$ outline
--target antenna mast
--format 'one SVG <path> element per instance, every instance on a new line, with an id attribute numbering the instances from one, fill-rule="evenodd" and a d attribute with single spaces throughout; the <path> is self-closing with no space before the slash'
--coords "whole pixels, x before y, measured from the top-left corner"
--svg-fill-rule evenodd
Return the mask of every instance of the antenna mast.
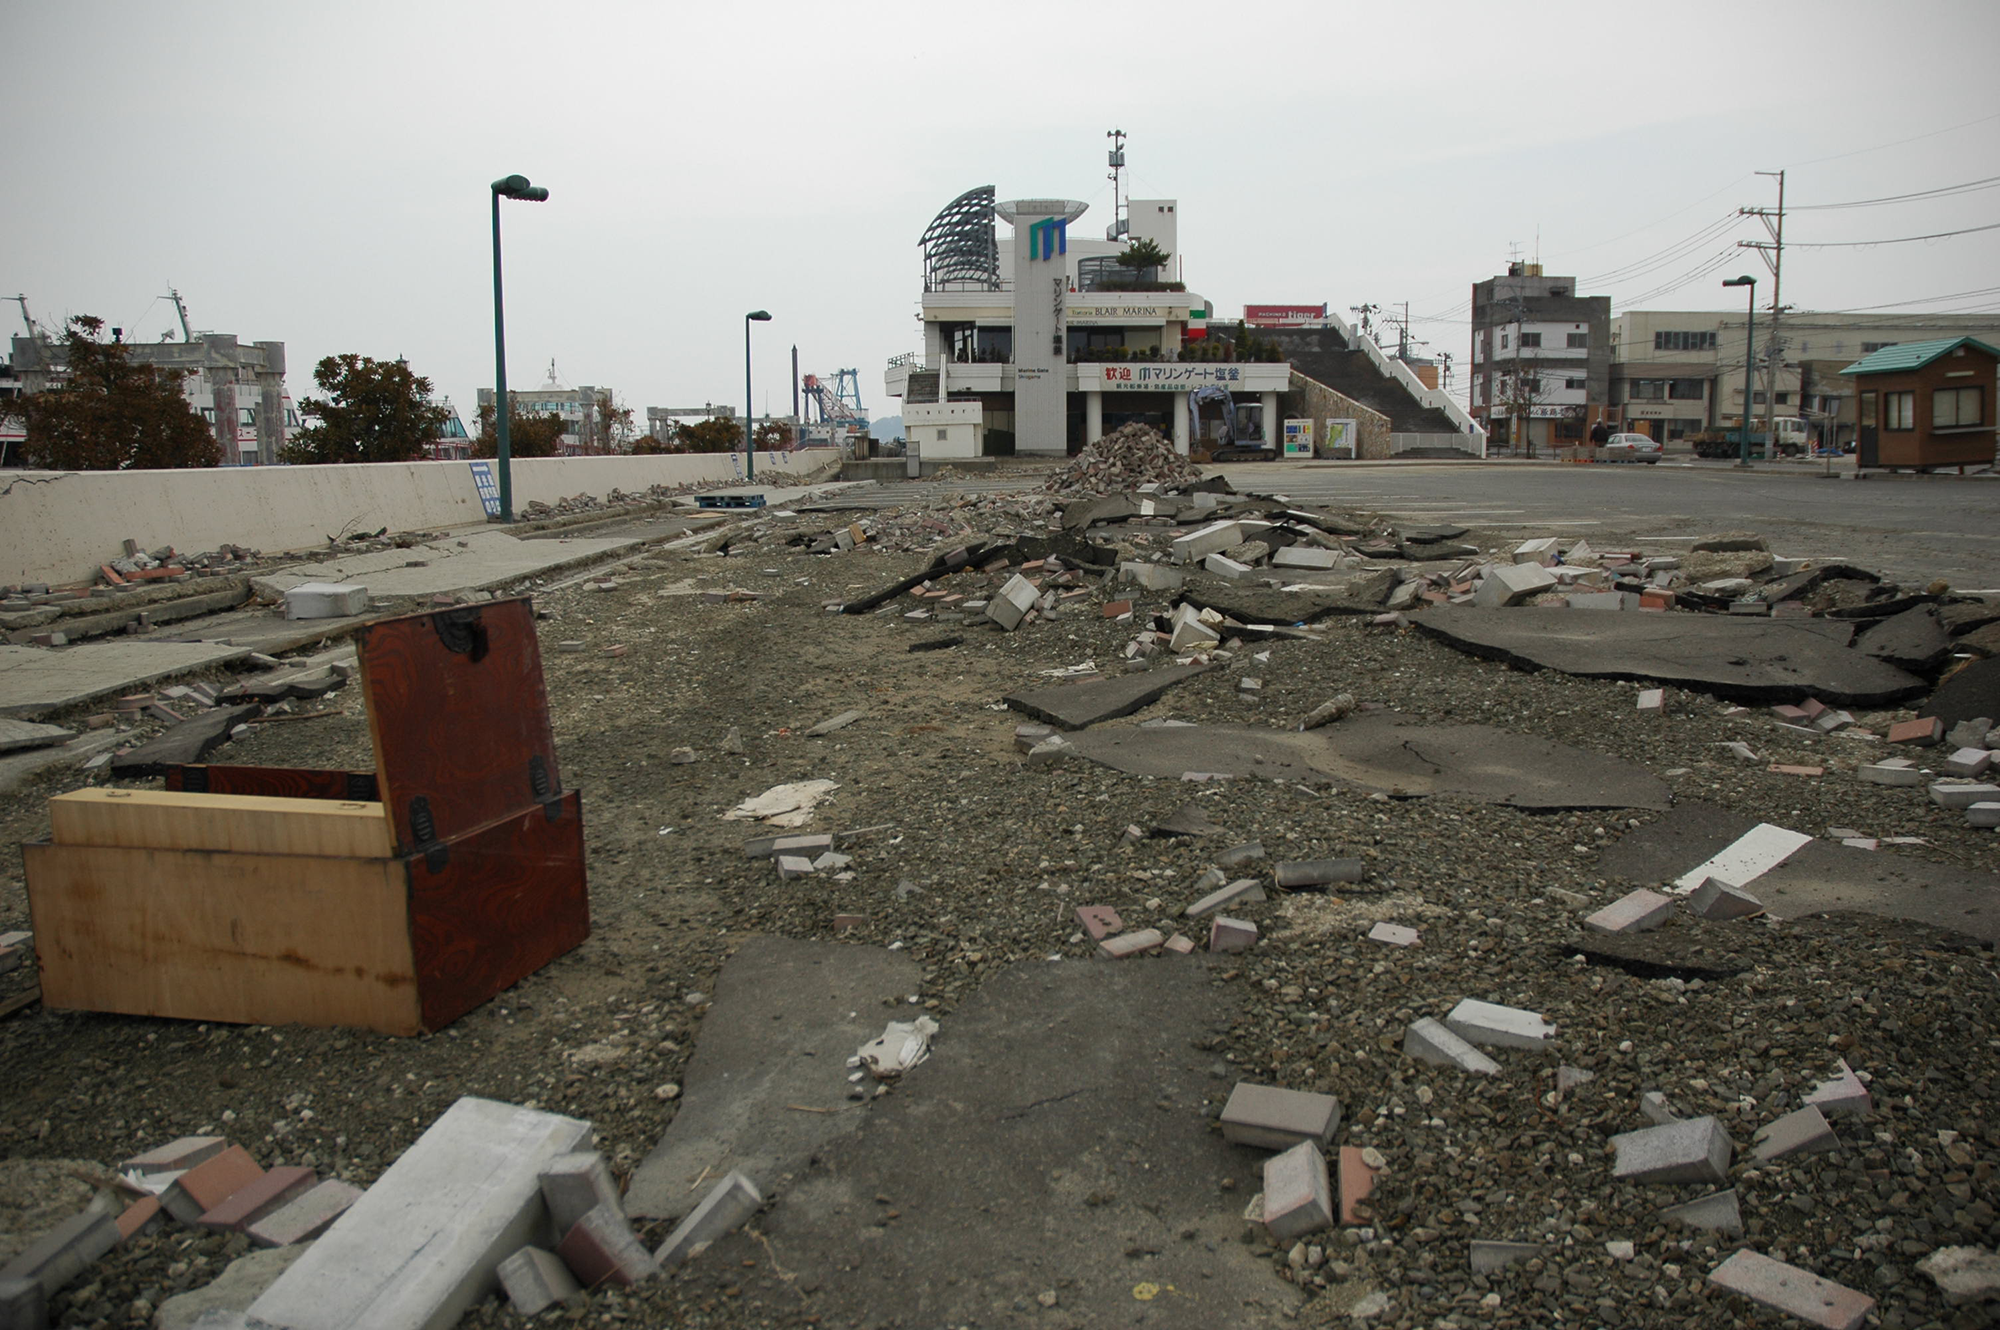
<path id="1" fill-rule="evenodd" d="M 1107 177 L 1112 181 L 1114 192 L 1112 222 L 1106 231 L 1106 239 L 1114 242 L 1123 239 L 1129 230 L 1129 219 L 1126 208 L 1121 202 L 1121 178 L 1125 165 L 1124 146 L 1127 136 L 1122 129 L 1112 129 L 1106 136 L 1114 141 L 1108 155 L 1108 159 L 1111 170 Z"/>
<path id="2" fill-rule="evenodd" d="M 184 342 L 192 343 L 194 339 L 189 322 L 186 307 L 176 288 L 170 286 L 168 297 L 175 308 L 181 328 Z"/>

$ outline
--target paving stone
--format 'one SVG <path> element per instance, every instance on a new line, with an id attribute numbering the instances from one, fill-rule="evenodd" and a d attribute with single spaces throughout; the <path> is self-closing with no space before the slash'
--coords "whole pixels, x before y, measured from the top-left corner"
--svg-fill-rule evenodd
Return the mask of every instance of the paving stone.
<path id="1" fill-rule="evenodd" d="M 1916 719 L 1892 723 L 1886 735 L 1888 742 L 1918 746 L 1934 746 L 1943 740 L 1946 726 L 1941 719 L 1934 717 L 1921 717 Z"/>
<path id="2" fill-rule="evenodd" d="M 295 620 L 342 617 L 365 614 L 369 606 L 369 592 L 365 585 L 325 583 L 304 583 L 284 590 L 285 619 Z"/>
<path id="3" fill-rule="evenodd" d="M 1040 593 L 1032 582 L 1024 576 L 1017 574 L 1010 578 L 988 602 L 985 611 L 986 617 L 1010 632 L 1017 629 L 1029 611 L 1033 609 L 1040 598 Z"/>
<path id="4" fill-rule="evenodd" d="M 1272 1150 L 1285 1150 L 1303 1141 L 1312 1141 L 1323 1147 L 1329 1143 L 1342 1118 L 1338 1100 L 1328 1095 L 1239 1081 L 1233 1089 L 1219 1119 L 1225 1141 Z"/>
<path id="5" fill-rule="evenodd" d="M 1718 921 L 1755 916 L 1763 913 L 1765 907 L 1756 897 L 1742 887 L 1712 876 L 1688 898 L 1691 911 L 1701 918 Z"/>
<path id="6" fill-rule="evenodd" d="M 198 1223 L 204 1227 L 241 1231 L 257 1220 L 288 1203 L 316 1185 L 318 1180 L 313 1169 L 295 1166 L 273 1167 L 200 1216 Z"/>
<path id="7" fill-rule="evenodd" d="M 1121 916 L 1114 907 L 1102 905 L 1079 906 L 1075 911 L 1075 918 L 1093 941 L 1101 941 L 1112 934 L 1121 931 L 1124 926 Z"/>
<path id="8" fill-rule="evenodd" d="M 1857 776 L 1862 782 L 1895 787 L 1915 787 L 1924 784 L 1926 779 L 1921 771 L 1912 766 L 1887 763 L 1865 764 L 1857 769 Z"/>
<path id="9" fill-rule="evenodd" d="M 1640 1096 L 1640 1111 L 1654 1126 L 1664 1126 L 1681 1120 L 1664 1094 L 1659 1091 L 1646 1091 Z"/>
<path id="10" fill-rule="evenodd" d="M 1462 1038 L 1474 1044 L 1535 1050 L 1544 1048 L 1557 1030 L 1538 1013 L 1465 998 L 1445 1018 L 1444 1025 Z"/>
<path id="11" fill-rule="evenodd" d="M 1469 1244 L 1469 1261 L 1471 1270 L 1476 1274 L 1491 1272 L 1515 1263 L 1534 1259 L 1542 1254 L 1542 1245 L 1535 1243 L 1474 1239 Z"/>
<path id="12" fill-rule="evenodd" d="M 1280 862 L 1274 866 L 1274 877 L 1279 888 L 1298 889 L 1340 883 L 1353 883 L 1362 881 L 1366 876 L 1366 865 L 1360 859 L 1330 859 L 1326 860 Z"/>
<path id="13" fill-rule="evenodd" d="M 1964 810 L 1967 822 L 1973 826 L 1983 828 L 2000 827 L 2000 801 L 1980 801 L 1967 806 Z"/>
<path id="14" fill-rule="evenodd" d="M 119 1166 L 121 1172 L 159 1173 L 185 1171 L 215 1156 L 228 1147 L 227 1139 L 220 1136 L 193 1136 L 181 1138 L 123 1161 Z"/>
<path id="15" fill-rule="evenodd" d="M 1708 1231 L 1734 1233 L 1743 1231 L 1738 1195 L 1733 1188 L 1662 1209 L 1658 1213 L 1662 1220 Z"/>
<path id="16" fill-rule="evenodd" d="M 1164 935 L 1157 929 L 1147 928 L 1104 939 L 1099 945 L 1098 956 L 1104 959 L 1122 959 L 1159 949 L 1164 945 Z"/>
<path id="17" fill-rule="evenodd" d="M 122 1238 L 114 1216 L 92 1209 L 73 1215 L 31 1243 L 0 1268 L 0 1287 L 16 1280 L 34 1281 L 45 1300 L 53 1295 L 117 1245 Z"/>
<path id="18" fill-rule="evenodd" d="M 1400 947 L 1416 946 L 1421 938 L 1417 929 L 1384 921 L 1376 923 L 1367 935 L 1367 939 Z"/>
<path id="19" fill-rule="evenodd" d="M 1229 906 L 1267 900 L 1260 878 L 1245 878 L 1229 882 L 1190 904 L 1184 911 L 1184 917 L 1195 918 Z"/>
<path id="20" fill-rule="evenodd" d="M 616 1200 L 597 1204 L 567 1230 L 556 1251 L 584 1287 L 594 1288 L 607 1283 L 628 1287 L 650 1277 L 657 1268 L 656 1261 L 639 1240 Z"/>
<path id="21" fill-rule="evenodd" d="M 1162 945 L 1162 950 L 1175 955 L 1190 955 L 1197 949 L 1194 941 L 1183 934 L 1177 932 L 1168 938 Z"/>
<path id="22" fill-rule="evenodd" d="M 559 1257 L 538 1247 L 527 1245 L 500 1263 L 496 1273 L 516 1315 L 530 1317 L 578 1295 L 582 1290 L 571 1272 Z"/>
<path id="23" fill-rule="evenodd" d="M 1496 1074 L 1501 1070 L 1498 1064 L 1435 1019 L 1426 1017 L 1407 1026 L 1402 1052 L 1418 1060 L 1436 1065 L 1447 1065 L 1482 1074 Z"/>
<path id="24" fill-rule="evenodd" d="M 783 854 L 810 856 L 832 848 L 834 840 L 830 833 L 768 836 L 757 838 L 744 842 L 744 855 L 751 859 L 770 858 Z"/>
<path id="25" fill-rule="evenodd" d="M 316 1238 L 363 1196 L 362 1190 L 339 1180 L 326 1180 L 284 1205 L 252 1222 L 244 1231 L 258 1246 L 282 1247 Z"/>
<path id="26" fill-rule="evenodd" d="M 1948 1304 L 1955 1306 L 1974 1301 L 2000 1298 L 2000 1256 L 1989 1250 L 1968 1246 L 1938 1248 L 1915 1267 L 1934 1281 Z"/>
<path id="27" fill-rule="evenodd" d="M 1368 1150 L 1357 1146 L 1342 1146 L 1337 1156 L 1339 1223 L 1345 1226 L 1367 1223 L 1372 1216 L 1372 1208 L 1367 1205 L 1374 1188 L 1377 1172 L 1367 1161 Z"/>
<path id="28" fill-rule="evenodd" d="M 1209 942 L 1209 951 L 1213 953 L 1235 954 L 1249 950 L 1256 943 L 1258 936 L 1257 926 L 1251 922 L 1218 915 L 1211 923 Z"/>
<path id="29" fill-rule="evenodd" d="M 1671 918 L 1677 906 L 1673 898 L 1640 888 L 1586 917 L 1583 922 L 1585 928 L 1604 933 L 1638 933 L 1657 927 Z"/>
<path id="30" fill-rule="evenodd" d="M 539 1189 L 550 1214 L 554 1234 L 565 1234 L 585 1215 L 603 1203 L 621 1204 L 621 1193 L 603 1156 L 596 1151 L 577 1151 L 557 1156 L 549 1161 L 538 1174 Z"/>
<path id="31" fill-rule="evenodd" d="M 1985 775 L 1993 764 L 1994 754 L 1986 748 L 1959 748 L 1950 754 L 1943 763 L 1943 770 L 1950 775 L 1970 779 Z"/>
<path id="32" fill-rule="evenodd" d="M 184 1224 L 196 1225 L 204 1213 L 217 1208 L 238 1191 L 262 1178 L 264 1171 L 241 1146 L 231 1146 L 182 1173 L 161 1195 L 162 1204 L 175 1219 Z"/>
<path id="33" fill-rule="evenodd" d="M 780 854 L 774 857 L 778 875 L 781 880 L 789 880 L 814 874 L 813 861 L 802 855 Z"/>
<path id="34" fill-rule="evenodd" d="M 672 1270 L 695 1255 L 698 1250 L 747 1221 L 763 1204 L 763 1197 L 750 1179 L 738 1171 L 732 1171 L 713 1187 L 698 1206 L 684 1218 L 655 1253 L 655 1259 L 660 1270 Z"/>
<path id="35" fill-rule="evenodd" d="M 1278 548 L 1271 558 L 1272 566 L 1320 569 L 1332 569 L 1339 566 L 1339 555 L 1337 551 L 1311 545 L 1294 545 Z"/>
<path id="36" fill-rule="evenodd" d="M 1957 810 L 1969 809 L 1973 804 L 2000 800 L 2000 786 L 1970 782 L 1936 781 L 1929 786 L 1929 794 L 1932 801 L 1940 807 Z"/>
<path id="37" fill-rule="evenodd" d="M 1176 564 L 1189 564 L 1205 559 L 1208 555 L 1228 549 L 1243 542 L 1245 535 L 1243 527 L 1238 522 L 1222 521 L 1202 527 L 1174 540 L 1170 548 L 1170 556 Z"/>
<path id="38" fill-rule="evenodd" d="M 1711 876 L 1719 876 L 1740 886 L 1746 886 L 1756 878 L 1784 861 L 1799 849 L 1813 840 L 1810 836 L 1768 823 L 1760 823 L 1714 856 L 1674 880 L 1674 886 L 1681 895 L 1692 892 Z"/>
<path id="39" fill-rule="evenodd" d="M 1711 1115 L 1615 1135 L 1610 1140 L 1616 1151 L 1613 1177 L 1623 1181 L 1654 1183 L 1719 1182 L 1726 1180 L 1734 1146 L 1720 1122 Z"/>
<path id="40" fill-rule="evenodd" d="M 1709 1283 L 1828 1330 L 1857 1330 L 1876 1306 L 1875 1299 L 1804 1270 L 1744 1248 L 1736 1252 L 1709 1274 Z"/>
<path id="41" fill-rule="evenodd" d="M 1559 580 L 1544 567 L 1534 562 L 1510 565 L 1497 565 L 1490 570 L 1473 596 L 1472 604 L 1483 607 L 1510 606 L 1557 585 Z"/>
<path id="42" fill-rule="evenodd" d="M 1817 1153 L 1839 1149 L 1840 1142 L 1818 1107 L 1809 1104 L 1768 1124 L 1756 1133 L 1754 1155 L 1759 1162 L 1766 1162 L 1801 1153 Z"/>
<path id="43" fill-rule="evenodd" d="M 1309 1233 L 1330 1227 L 1333 1221 L 1333 1205 L 1326 1161 L 1312 1141 L 1303 1141 L 1265 1161 L 1263 1184 L 1263 1222 L 1275 1242 L 1286 1245 Z"/>
<path id="44" fill-rule="evenodd" d="M 1840 1075 L 1818 1083 L 1804 1098 L 1804 1102 L 1815 1107 L 1825 1116 L 1865 1116 L 1872 1111 L 1872 1098 L 1866 1085 L 1845 1061 L 1840 1060 Z"/>

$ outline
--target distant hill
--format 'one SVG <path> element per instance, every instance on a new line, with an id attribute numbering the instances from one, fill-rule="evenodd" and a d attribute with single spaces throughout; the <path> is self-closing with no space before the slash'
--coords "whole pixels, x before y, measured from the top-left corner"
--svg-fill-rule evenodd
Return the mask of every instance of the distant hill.
<path id="1" fill-rule="evenodd" d="M 870 423 L 870 437 L 884 441 L 902 439 L 905 435 L 903 420 L 900 414 L 876 419 Z"/>

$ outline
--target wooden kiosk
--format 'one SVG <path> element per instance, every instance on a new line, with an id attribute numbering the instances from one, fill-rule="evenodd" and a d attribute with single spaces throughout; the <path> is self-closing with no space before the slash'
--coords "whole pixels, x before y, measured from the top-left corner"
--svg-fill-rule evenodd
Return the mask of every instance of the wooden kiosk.
<path id="1" fill-rule="evenodd" d="M 360 1026 L 400 1036 L 436 1031 L 586 939 L 589 917 L 579 797 L 560 784 L 531 604 L 517 598 L 372 622 L 357 635 L 362 687 L 375 753 L 374 772 L 213 765 L 170 768 L 164 791 L 85 789 L 50 799 L 51 839 L 22 846 L 45 1005 L 52 1007 L 229 1022 Z"/>

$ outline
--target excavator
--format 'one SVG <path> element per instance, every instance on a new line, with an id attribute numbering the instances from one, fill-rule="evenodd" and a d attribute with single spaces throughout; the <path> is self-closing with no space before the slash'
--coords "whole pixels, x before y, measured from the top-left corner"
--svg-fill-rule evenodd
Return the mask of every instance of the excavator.
<path id="1" fill-rule="evenodd" d="M 1230 392 L 1219 384 L 1208 384 L 1193 391 L 1189 396 L 1189 407 L 1194 433 L 1200 437 L 1201 405 L 1212 402 L 1219 407 L 1225 436 L 1207 459 L 1215 463 L 1270 460 L 1276 456 L 1276 452 L 1266 444 L 1260 432 L 1253 431 L 1246 435 L 1240 427 L 1238 409 Z"/>

